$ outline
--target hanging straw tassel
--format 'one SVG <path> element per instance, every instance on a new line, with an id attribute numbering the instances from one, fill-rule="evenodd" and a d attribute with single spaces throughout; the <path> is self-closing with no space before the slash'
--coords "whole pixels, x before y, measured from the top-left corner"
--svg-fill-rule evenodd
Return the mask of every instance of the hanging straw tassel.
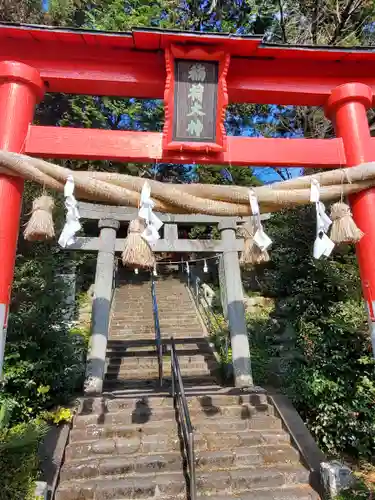
<path id="1" fill-rule="evenodd" d="M 54 238 L 55 234 L 53 220 L 53 215 L 54 201 L 51 196 L 43 195 L 35 199 L 33 202 L 32 214 L 28 222 L 24 231 L 24 238 L 28 241 L 43 241 Z"/>
<path id="2" fill-rule="evenodd" d="M 244 249 L 241 253 L 240 258 L 240 265 L 245 268 L 250 267 L 254 265 L 262 263 L 269 262 L 270 260 L 269 254 L 267 250 L 263 251 L 258 247 L 254 241 L 254 232 L 253 228 L 251 224 L 245 224 L 237 228 L 237 236 L 244 239 Z"/>
<path id="3" fill-rule="evenodd" d="M 129 225 L 128 234 L 125 243 L 125 247 L 122 253 L 122 259 L 123 265 L 134 269 L 143 268 L 153 268 L 155 264 L 155 257 L 149 244 L 143 239 L 142 234 L 146 226 L 144 220 L 138 218 L 131 221 Z"/>
<path id="4" fill-rule="evenodd" d="M 349 206 L 342 202 L 336 202 L 331 207 L 331 218 L 333 222 L 331 228 L 330 239 L 337 244 L 344 243 L 356 243 L 365 235 L 357 226 L 353 220 L 351 211 Z"/>

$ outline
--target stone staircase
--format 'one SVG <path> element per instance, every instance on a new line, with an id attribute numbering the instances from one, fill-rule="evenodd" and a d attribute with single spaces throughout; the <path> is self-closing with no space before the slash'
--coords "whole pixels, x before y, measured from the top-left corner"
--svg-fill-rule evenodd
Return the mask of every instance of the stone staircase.
<path id="1" fill-rule="evenodd" d="M 157 386 L 158 372 L 158 360 L 154 349 L 155 335 L 150 280 L 148 275 L 144 280 L 134 275 L 115 291 L 107 353 L 107 372 L 104 386 L 106 390 L 125 389 L 147 385 L 151 387 Z M 159 279 L 156 284 L 161 336 L 165 342 L 170 341 L 172 334 L 176 341 L 181 371 L 186 385 L 217 385 L 218 366 L 209 344 L 206 332 L 186 287 L 178 278 L 167 276 Z M 166 378 L 170 378 L 170 358 L 167 353 L 164 360 L 164 371 Z"/>
<path id="2" fill-rule="evenodd" d="M 163 500 L 188 499 L 186 463 L 177 416 L 169 390 L 168 378 L 170 374 L 169 361 L 165 361 L 166 381 L 163 391 L 157 388 L 158 369 L 153 344 L 154 333 L 149 281 L 142 283 L 135 279 L 133 283 L 119 286 L 116 292 L 112 314 L 105 392 L 99 397 L 83 398 L 75 418 L 60 477 L 60 483 L 55 496 L 56 500 L 121 500 L 139 498 L 149 499 L 158 497 Z M 291 444 L 289 434 L 285 431 L 265 393 L 249 391 L 241 394 L 235 389 L 222 388 L 218 382 L 216 361 L 211 351 L 202 325 L 186 288 L 178 279 L 167 278 L 159 281 L 157 287 L 161 329 L 166 340 L 173 334 L 177 340 L 177 345 L 194 433 L 198 498 L 210 500 L 222 500 L 235 497 L 251 500 L 316 500 L 320 497 L 309 487 L 309 472 L 301 465 L 299 454 Z"/>

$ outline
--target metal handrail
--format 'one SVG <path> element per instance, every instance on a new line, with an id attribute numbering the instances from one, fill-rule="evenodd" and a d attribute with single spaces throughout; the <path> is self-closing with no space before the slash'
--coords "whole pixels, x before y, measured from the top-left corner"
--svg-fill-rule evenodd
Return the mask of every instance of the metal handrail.
<path id="1" fill-rule="evenodd" d="M 230 336 L 228 331 L 224 331 L 223 327 L 208 301 L 207 300 L 202 288 L 200 278 L 194 274 L 191 270 L 188 272 L 187 283 L 198 310 L 199 311 L 209 333 L 212 334 L 219 332 L 224 335 L 225 343 L 224 350 L 226 359 L 227 358 L 230 345 Z"/>
<path id="2" fill-rule="evenodd" d="M 156 351 L 158 359 L 158 370 L 159 386 L 162 387 L 163 385 L 163 347 L 161 337 L 159 317 L 157 300 L 156 293 L 156 288 L 154 279 L 152 277 L 151 284 L 151 288 L 153 311 L 154 320 L 155 338 L 155 343 Z"/>
<path id="3" fill-rule="evenodd" d="M 181 372 L 174 339 L 175 338 L 171 337 L 171 364 L 172 386 L 172 395 L 175 409 L 177 409 L 179 415 L 183 438 L 186 457 L 189 470 L 189 486 L 190 500 L 196 500 L 197 495 L 196 486 L 195 459 L 193 427 L 191 423 L 190 414 L 183 384 Z"/>
<path id="4" fill-rule="evenodd" d="M 117 289 L 118 281 L 118 260 L 116 257 L 114 260 L 113 272 L 112 281 L 111 300 L 111 306 L 113 301 L 116 289 Z"/>

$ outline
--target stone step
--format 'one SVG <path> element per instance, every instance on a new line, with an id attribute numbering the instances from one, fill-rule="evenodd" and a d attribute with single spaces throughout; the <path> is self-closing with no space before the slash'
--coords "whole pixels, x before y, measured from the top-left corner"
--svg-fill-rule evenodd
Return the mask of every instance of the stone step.
<path id="1" fill-rule="evenodd" d="M 215 427 L 203 428 L 196 427 L 194 434 L 194 440 L 197 451 L 210 451 L 232 449 L 236 447 L 272 445 L 283 444 L 290 444 L 290 440 L 289 435 L 280 428 L 260 430 L 256 428 L 258 422 L 253 422 L 254 430 L 247 428 L 242 429 L 230 428 L 216 427 L 216 431 L 227 434 L 221 439 L 220 435 L 215 434 Z M 178 431 L 177 426 L 174 421 L 166 421 L 156 422 L 150 421 L 143 424 L 134 423 L 128 424 L 107 425 L 105 424 L 90 424 L 84 427 L 78 428 L 74 426 L 70 434 L 70 444 L 74 444 L 80 442 L 92 442 L 96 439 L 100 440 L 120 438 L 129 439 L 135 438 L 138 439 L 144 436 L 166 436 L 173 440 L 177 440 Z"/>
<path id="2" fill-rule="evenodd" d="M 151 334 L 144 334 L 139 336 L 136 334 L 118 334 L 109 336 L 109 341 L 114 342 L 121 343 L 125 346 L 131 343 L 135 345 L 139 343 L 143 343 L 143 345 L 155 348 L 156 343 L 155 338 L 155 334 L 153 333 Z M 163 331 L 161 334 L 161 343 L 164 345 L 170 345 L 172 336 L 178 345 L 185 343 L 196 343 L 197 335 L 197 331 L 191 332 L 184 332 L 186 331 L 180 333 Z M 205 342 L 206 338 L 202 335 L 200 338 L 201 342 Z M 112 348 L 108 348 L 107 352 L 111 352 Z M 208 352 L 209 347 L 208 345 L 205 352 Z"/>
<path id="3" fill-rule="evenodd" d="M 131 315 L 132 307 L 138 311 L 144 310 L 145 314 L 153 316 L 153 306 L 151 298 L 138 298 L 134 297 L 120 301 L 119 298 L 115 298 L 113 305 L 112 311 Z M 167 314 L 175 314 L 176 310 L 184 311 L 191 314 L 196 313 L 195 305 L 191 301 L 190 297 L 179 297 L 178 299 L 170 298 L 158 299 L 158 311 Z"/>
<path id="4" fill-rule="evenodd" d="M 117 339 L 118 340 L 109 339 L 107 345 L 107 350 L 114 349 L 129 349 L 150 348 L 150 346 L 155 346 L 155 333 L 151 338 L 147 338 L 138 340 L 134 340 L 130 339 L 125 340 Z M 183 349 L 194 348 L 205 349 L 209 348 L 210 341 L 208 337 L 202 334 L 197 336 L 194 338 L 189 337 L 185 339 L 183 338 L 175 339 L 176 350 Z M 170 348 L 170 344 L 171 342 L 170 338 L 162 338 L 162 343 L 166 345 Z"/>
<path id="5" fill-rule="evenodd" d="M 131 358 L 127 358 L 120 364 L 112 364 L 110 361 L 107 365 L 107 373 L 123 373 L 126 375 L 131 372 L 146 372 L 155 373 L 155 369 L 157 371 L 159 364 L 158 362 L 135 363 Z M 214 359 L 210 362 L 201 361 L 197 363 L 193 361 L 185 363 L 180 363 L 180 368 L 183 373 L 213 373 L 218 369 L 218 365 Z M 163 368 L 165 373 L 171 373 L 171 361 L 164 357 L 163 362 Z"/>
<path id="6" fill-rule="evenodd" d="M 156 391 L 160 390 L 159 380 L 156 377 L 152 379 L 140 379 L 138 378 L 134 380 L 128 379 L 104 379 L 104 391 L 108 392 L 137 390 L 142 391 L 151 390 Z M 219 385 L 216 377 L 207 377 L 184 377 L 184 384 L 185 392 L 190 389 L 194 390 L 195 392 L 202 388 L 210 387 L 210 391 L 220 390 L 221 386 Z M 171 377 L 164 377 L 163 382 L 163 388 L 171 387 Z"/>
<path id="7" fill-rule="evenodd" d="M 282 423 L 280 419 L 271 415 L 256 412 L 249 417 L 244 414 L 244 418 L 234 418 L 233 415 L 220 415 L 219 419 L 216 414 L 211 414 L 211 416 L 206 416 L 203 411 L 198 411 L 193 415 L 190 411 L 192 420 L 193 427 L 200 432 L 212 432 L 216 429 L 218 432 L 241 431 L 245 431 L 249 429 L 265 431 L 271 429 L 282 429 Z"/>
<path id="8" fill-rule="evenodd" d="M 141 322 L 145 320 L 149 320 L 154 318 L 153 311 L 152 309 L 149 310 L 141 306 L 134 305 L 127 311 L 122 307 L 118 309 L 114 308 L 112 311 L 111 317 L 112 321 L 117 321 L 122 320 L 135 322 Z M 196 310 L 192 308 L 186 309 L 185 305 L 178 306 L 175 304 L 169 304 L 167 309 L 158 307 L 159 319 L 167 321 L 177 321 L 190 319 L 195 320 L 198 318 Z"/>
<path id="9" fill-rule="evenodd" d="M 149 340 L 145 340 L 141 345 L 133 345 L 131 341 L 121 340 L 109 340 L 107 346 L 107 357 L 141 357 L 156 356 L 155 340 L 153 338 Z M 176 349 L 178 356 L 190 356 L 201 355 L 207 357 L 213 357 L 212 349 L 208 341 L 202 338 L 202 342 L 198 343 L 197 342 L 187 343 L 176 343 Z"/>
<path id="10" fill-rule="evenodd" d="M 187 324 L 183 325 L 178 325 L 174 323 L 167 325 L 160 324 L 160 330 L 161 334 L 165 336 L 168 332 L 169 339 L 171 335 L 177 335 L 182 336 L 186 332 L 188 336 L 192 336 L 193 333 L 197 337 L 204 337 L 204 332 L 201 326 L 192 322 L 188 322 Z M 125 321 L 121 326 L 117 327 L 110 327 L 110 337 L 121 334 L 135 336 L 139 337 L 146 336 L 147 339 L 150 336 L 155 337 L 155 329 L 153 323 L 142 327 L 126 324 Z"/>
<path id="11" fill-rule="evenodd" d="M 65 460 L 68 461 L 76 459 L 81 459 L 90 457 L 95 458 L 112 456 L 132 456 L 151 453 L 156 454 L 175 451 L 176 452 L 180 451 L 180 441 L 177 434 L 150 435 L 142 433 L 130 437 L 122 438 L 122 437 L 99 439 L 91 441 L 76 441 L 68 444 L 65 451 Z"/>
<path id="12" fill-rule="evenodd" d="M 165 396 L 171 397 L 171 385 L 170 380 L 165 381 L 162 388 L 159 387 L 159 381 L 156 380 L 151 384 L 146 381 L 141 381 L 132 385 L 128 383 L 128 387 L 108 389 L 103 390 L 102 396 L 114 398 L 134 397 Z M 187 397 L 192 397 L 220 394 L 223 392 L 223 388 L 215 383 L 216 384 L 211 384 L 195 386 L 193 385 L 189 386 L 185 386 L 185 393 Z"/>
<path id="13" fill-rule="evenodd" d="M 260 444 L 270 439 L 276 439 L 277 443 L 281 439 L 287 439 L 288 434 L 283 434 L 280 420 L 269 417 L 260 416 L 239 425 L 229 419 L 223 419 L 222 423 L 216 424 L 214 419 L 210 422 L 201 422 L 195 418 L 193 423 L 195 440 L 198 448 L 205 449 L 214 449 L 230 447 L 241 447 L 247 445 Z M 72 436 L 72 442 L 91 439 L 95 437 L 105 438 L 113 436 L 118 437 L 134 436 L 141 439 L 143 435 L 152 435 L 157 433 L 168 436 L 175 436 L 177 428 L 175 421 L 165 416 L 162 420 L 152 419 L 145 414 L 143 417 L 130 418 L 119 414 L 110 414 L 101 416 L 95 415 L 77 417 Z M 225 434 L 220 442 L 220 433 Z"/>
<path id="14" fill-rule="evenodd" d="M 233 430 L 229 431 L 224 431 L 219 428 L 203 429 L 198 428 L 194 432 L 194 439 L 195 449 L 197 454 L 204 451 L 219 451 L 232 450 L 236 448 L 246 448 L 254 446 L 277 445 L 290 445 L 290 436 L 280 428 L 260 430 L 258 429 L 254 430 L 248 429 L 244 431 Z M 225 437 L 219 435 L 225 433 Z M 258 426 L 254 425 L 255 429 Z"/>
<path id="15" fill-rule="evenodd" d="M 182 471 L 180 472 L 162 473 L 150 475 L 137 474 L 132 477 L 126 478 L 119 476 L 115 476 L 110 478 L 101 476 L 94 479 L 70 481 L 61 482 L 55 496 L 55 500 L 102 500 L 128 498 L 144 498 L 169 495 L 178 496 L 182 498 L 186 495 L 186 482 Z"/>
<path id="16" fill-rule="evenodd" d="M 262 446 L 256 447 L 233 448 L 219 451 L 204 451 L 200 450 L 196 452 L 196 464 L 198 469 L 213 470 L 228 470 L 234 468 L 241 468 L 258 465 L 263 466 L 280 463 L 290 463 L 299 464 L 299 454 L 293 447 L 287 444 L 269 445 L 263 444 Z"/>
<path id="17" fill-rule="evenodd" d="M 249 491 L 238 493 L 235 496 L 229 492 L 218 495 L 198 495 L 197 500 L 232 500 L 235 498 L 238 500 L 320 500 L 320 496 L 307 485 L 301 485 L 285 486 L 277 488 L 267 489 L 269 488 L 253 488 L 251 492 Z M 175 497 L 159 496 L 158 500 L 174 500 Z M 122 497 L 113 500 L 131 500 L 130 498 Z M 147 500 L 156 500 L 152 497 L 144 499 Z"/>
<path id="18" fill-rule="evenodd" d="M 126 362 L 120 365 L 114 365 L 108 364 L 106 370 L 106 374 L 112 377 L 113 375 L 117 378 L 134 378 L 138 376 L 147 377 L 145 378 L 158 376 L 158 364 L 156 363 L 150 366 L 145 366 L 142 364 L 126 363 Z M 211 375 L 215 375 L 215 370 L 218 370 L 218 365 L 214 363 L 209 364 L 203 363 L 195 363 L 185 363 L 180 365 L 182 375 L 196 374 Z M 163 366 L 164 375 L 170 376 L 171 372 L 171 363 L 164 359 Z"/>
<path id="19" fill-rule="evenodd" d="M 156 288 L 155 286 L 157 296 L 167 296 L 171 295 L 171 291 L 175 292 L 175 293 L 180 295 L 184 295 L 188 293 L 187 288 L 185 284 L 178 281 L 169 280 L 165 283 L 156 283 Z M 116 295 L 124 295 L 128 293 L 131 296 L 138 295 L 151 296 L 151 283 L 143 283 L 142 286 L 133 286 L 129 284 L 125 283 L 121 287 L 116 288 Z"/>
<path id="20" fill-rule="evenodd" d="M 175 411 L 173 407 L 165 408 L 160 408 L 156 409 L 142 406 L 134 407 L 133 411 L 128 410 L 109 413 L 105 412 L 101 414 L 94 414 L 78 415 L 75 417 L 74 424 L 75 428 L 81 428 L 87 425 L 98 424 L 114 425 L 123 424 L 127 425 L 133 423 L 143 424 L 150 421 L 173 421 L 175 416 Z"/>
<path id="21" fill-rule="evenodd" d="M 66 462 L 60 474 L 60 481 L 90 478 L 101 476 L 111 476 L 120 475 L 124 477 L 137 473 L 146 474 L 151 474 L 157 472 L 162 472 L 179 471 L 183 470 L 183 460 L 180 452 L 168 453 L 161 454 L 143 455 L 121 455 L 116 457 L 94 458 L 87 458 L 79 460 L 73 460 Z"/>
<path id="22" fill-rule="evenodd" d="M 112 312 L 111 317 L 112 322 L 123 321 L 130 321 L 134 323 L 142 323 L 145 319 L 149 320 L 154 318 L 152 310 L 148 311 L 147 308 L 141 308 L 137 309 L 129 309 L 129 312 L 127 312 L 122 308 L 118 310 L 114 309 Z M 190 319 L 195 320 L 197 319 L 197 313 L 194 309 L 188 310 L 184 307 L 178 308 L 172 304 L 168 307 L 173 307 L 173 312 L 169 309 L 158 308 L 159 318 L 162 321 L 186 321 Z M 141 311 L 141 313 L 138 317 L 137 310 Z"/>
<path id="23" fill-rule="evenodd" d="M 254 488 L 272 488 L 304 483 L 308 485 L 309 477 L 309 472 L 301 466 L 297 466 L 293 464 L 285 464 L 281 465 L 263 466 L 246 467 L 248 468 L 226 470 L 205 472 L 206 473 L 197 472 L 197 489 L 202 494 L 213 494 L 228 491 L 234 491 L 243 492 L 249 490 L 250 492 Z"/>
<path id="24" fill-rule="evenodd" d="M 123 398 L 110 395 L 113 397 L 102 397 L 84 398 L 80 403 L 78 414 L 99 414 L 133 409 L 142 405 L 152 408 L 173 408 L 173 399 L 169 396 L 157 396 L 131 397 Z M 267 395 L 262 393 L 254 393 L 250 394 L 238 395 L 216 394 L 205 396 L 188 397 L 188 408 L 210 408 L 231 406 L 249 404 L 260 410 L 269 409 L 267 402 Z"/>
<path id="25" fill-rule="evenodd" d="M 135 335 L 137 338 L 144 336 L 148 337 L 150 336 L 155 337 L 155 330 L 153 324 L 143 328 L 139 328 L 138 326 L 130 326 L 125 324 L 118 328 L 110 328 L 110 332 L 109 337 L 121 335 L 131 335 L 132 339 Z M 170 338 L 171 335 L 178 335 L 180 336 L 186 333 L 186 336 L 190 336 L 195 335 L 196 337 L 203 336 L 203 331 L 201 327 L 197 325 L 194 326 L 191 322 L 189 324 L 182 326 L 175 325 L 173 324 L 168 326 L 160 325 L 160 330 L 161 334 L 165 336 L 168 332 Z"/>
<path id="26" fill-rule="evenodd" d="M 153 323 L 143 324 L 135 325 L 137 324 L 131 324 L 124 321 L 116 325 L 111 325 L 110 330 L 110 336 L 121 333 L 136 335 L 151 334 L 155 335 L 155 329 Z M 185 323 L 170 322 L 172 323 L 164 323 L 160 322 L 160 331 L 162 332 L 167 331 L 172 333 L 174 332 L 179 333 L 187 331 L 191 333 L 193 332 L 199 335 L 203 331 L 201 325 L 192 321 L 189 321 Z"/>
<path id="27" fill-rule="evenodd" d="M 123 298 L 116 295 L 113 304 L 113 310 L 120 311 L 130 312 L 133 305 L 139 310 L 143 309 L 148 313 L 153 313 L 153 307 L 152 298 L 149 296 L 143 296 L 139 296 L 125 297 Z M 161 296 L 157 297 L 157 301 L 158 309 L 168 313 L 174 312 L 173 307 L 190 312 L 195 310 L 195 305 L 189 296 L 175 294 L 171 296 Z"/>
<path id="28" fill-rule="evenodd" d="M 77 414 L 75 422 L 77 429 L 87 425 L 98 424 L 138 423 L 142 423 L 151 421 L 155 422 L 172 418 L 175 410 L 172 405 L 159 406 L 147 405 L 137 401 L 133 407 L 125 407 L 121 408 L 121 403 L 117 405 L 115 401 L 113 404 L 107 406 L 103 404 L 102 410 L 98 409 L 94 409 L 90 412 L 83 408 L 81 412 Z M 190 405 L 189 411 L 194 427 L 198 427 L 211 426 L 212 420 L 220 416 L 221 422 L 217 423 L 217 427 L 221 429 L 244 430 L 248 428 L 248 421 L 254 419 L 274 417 L 274 410 L 271 406 L 267 405 L 255 407 L 247 407 L 246 410 L 236 406 L 218 407 L 201 407 L 198 405 Z"/>
<path id="29" fill-rule="evenodd" d="M 175 411 L 172 404 L 161 406 L 150 406 L 140 401 L 135 403 L 134 409 L 128 408 L 122 409 L 118 407 L 113 411 L 109 412 L 105 408 L 99 413 L 76 414 L 74 424 L 77 429 L 87 425 L 100 423 L 110 425 L 136 423 L 142 423 L 150 421 L 173 420 L 175 416 Z M 225 425 L 226 422 L 231 419 L 233 424 L 238 426 L 243 425 L 250 421 L 260 419 L 265 419 L 271 425 L 274 421 L 281 421 L 273 417 L 274 409 L 269 405 L 263 405 L 256 407 L 249 405 L 234 405 L 236 406 L 209 407 L 191 406 L 189 411 L 192 422 L 194 426 L 199 426 L 209 425 L 212 420 L 220 420 L 217 425 Z"/>
<path id="30" fill-rule="evenodd" d="M 120 341 L 118 346 L 112 346 L 107 349 L 107 359 L 136 357 L 140 358 L 155 357 L 157 356 L 155 343 L 151 346 L 122 347 L 122 342 Z M 182 347 L 178 346 L 177 353 L 179 359 L 184 356 L 194 357 L 201 356 L 207 359 L 214 358 L 210 346 L 207 344 L 201 347 L 198 347 L 194 344 L 186 344 Z M 163 356 L 168 356 L 168 360 L 170 356 L 167 351 Z"/>
<path id="31" fill-rule="evenodd" d="M 189 294 L 185 285 L 180 283 L 172 281 L 162 286 L 156 285 L 156 293 L 157 297 L 184 296 Z M 125 284 L 120 288 L 116 288 L 116 296 L 122 297 L 128 295 L 131 297 L 141 297 L 139 296 L 147 297 L 147 296 L 151 297 L 151 285 L 146 285 L 142 287 L 133 287 Z"/>
<path id="32" fill-rule="evenodd" d="M 243 492 L 235 497 L 239 500 L 320 500 L 320 496 L 308 485 L 304 484 L 299 484 L 290 486 L 288 484 L 278 488 L 254 488 L 250 491 Z M 198 495 L 198 500 L 233 500 L 234 496 L 230 492 L 217 495 Z"/>
<path id="33" fill-rule="evenodd" d="M 143 369 L 134 367 L 134 369 L 124 369 L 119 372 L 115 370 L 107 370 L 105 376 L 106 380 L 144 380 L 155 379 L 158 375 L 158 368 L 147 368 Z M 210 372 L 207 367 L 197 368 L 187 366 L 185 367 L 181 367 L 183 377 L 193 377 L 200 380 L 201 382 L 211 380 L 216 380 L 215 374 Z M 165 365 L 164 370 L 164 377 L 166 378 L 170 377 L 171 369 L 169 365 Z"/>
<path id="34" fill-rule="evenodd" d="M 124 398 L 113 396 L 108 397 L 104 396 L 83 398 L 80 402 L 77 415 L 98 414 L 122 411 L 127 410 L 125 411 L 133 410 L 142 406 L 152 408 L 173 408 L 173 400 L 169 395 L 157 396 L 130 397 Z"/>
<path id="35" fill-rule="evenodd" d="M 66 462 L 60 475 L 61 481 L 114 475 L 128 476 L 135 473 L 150 473 L 162 471 L 178 471 L 183 469 L 183 461 L 180 452 L 167 452 L 162 454 L 140 455 L 142 454 L 120 455 L 115 457 L 74 459 Z M 290 446 L 284 445 L 264 445 L 260 447 L 235 448 L 223 451 L 199 451 L 196 455 L 196 464 L 197 470 L 228 470 L 236 468 L 243 468 L 249 466 L 263 466 L 280 463 L 298 464 L 299 460 L 298 452 Z"/>
<path id="36" fill-rule="evenodd" d="M 92 441 L 96 439 L 119 438 L 125 438 L 129 439 L 143 435 L 167 435 L 177 439 L 177 427 L 174 421 L 168 421 L 156 422 L 150 421 L 143 424 L 133 423 L 126 425 L 109 425 L 91 424 L 81 428 L 73 427 L 70 434 L 70 443 L 74 443 L 82 441 Z"/>
<path id="37" fill-rule="evenodd" d="M 109 366 L 123 366 L 129 367 L 136 366 L 144 368 L 149 367 L 153 367 L 158 365 L 158 359 L 155 349 L 151 356 L 142 356 L 138 357 L 134 356 L 130 357 L 117 357 L 113 356 L 107 357 L 107 362 L 109 362 Z M 180 366 L 194 365 L 204 365 L 216 363 L 214 356 L 205 356 L 201 354 L 193 355 L 183 355 L 179 354 L 178 357 Z M 171 357 L 169 351 L 163 355 L 163 361 L 166 365 L 171 363 Z"/>
<path id="38" fill-rule="evenodd" d="M 170 345 L 172 336 L 177 344 L 198 342 L 197 339 L 202 343 L 208 338 L 203 333 L 201 334 L 195 330 L 170 330 L 164 329 L 160 331 L 160 337 L 163 344 Z M 127 330 L 125 331 L 110 332 L 109 337 L 109 341 L 128 343 L 126 342 L 138 343 L 147 342 L 151 345 L 155 345 L 155 332 L 153 331 L 140 333 L 136 331 L 132 332 Z"/>
<path id="39" fill-rule="evenodd" d="M 140 306 L 134 305 L 133 310 L 128 312 L 112 310 L 111 317 L 110 316 L 111 323 L 127 323 L 137 325 L 147 324 L 154 321 L 154 317 L 153 313 L 143 309 Z M 187 311 L 183 308 L 172 306 L 174 310 L 173 314 L 167 311 L 159 310 L 159 321 L 174 323 L 186 322 L 190 320 L 196 323 L 200 323 L 199 317 L 196 311 Z"/>

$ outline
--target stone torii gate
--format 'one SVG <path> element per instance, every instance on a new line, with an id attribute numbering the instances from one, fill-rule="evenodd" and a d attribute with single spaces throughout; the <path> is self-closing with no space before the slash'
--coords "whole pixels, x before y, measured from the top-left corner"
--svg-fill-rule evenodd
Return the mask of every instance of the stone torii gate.
<path id="1" fill-rule="evenodd" d="M 164 223 L 164 238 L 160 239 L 153 248 L 154 252 L 197 253 L 220 253 L 223 259 L 225 292 L 226 292 L 227 314 L 231 339 L 235 385 L 241 387 L 253 385 L 250 354 L 243 299 L 243 291 L 238 254 L 243 248 L 243 240 L 235 238 L 237 225 L 248 222 L 251 218 L 226 218 L 204 215 L 157 214 Z M 101 393 L 104 376 L 106 352 L 115 266 L 115 253 L 123 250 L 125 240 L 115 237 L 121 222 L 128 222 L 137 217 L 137 211 L 133 209 L 85 203 L 79 203 L 79 210 L 82 219 L 98 220 L 99 237 L 78 237 L 76 243 L 68 247 L 69 250 L 80 250 L 98 252 L 94 289 L 94 297 L 92 313 L 92 336 L 90 352 L 88 356 L 88 364 L 85 388 L 86 393 Z M 221 235 L 221 240 L 191 240 L 178 238 L 178 225 L 197 225 L 195 224 L 217 225 Z M 266 219 L 269 215 L 263 215 L 261 219 Z"/>

